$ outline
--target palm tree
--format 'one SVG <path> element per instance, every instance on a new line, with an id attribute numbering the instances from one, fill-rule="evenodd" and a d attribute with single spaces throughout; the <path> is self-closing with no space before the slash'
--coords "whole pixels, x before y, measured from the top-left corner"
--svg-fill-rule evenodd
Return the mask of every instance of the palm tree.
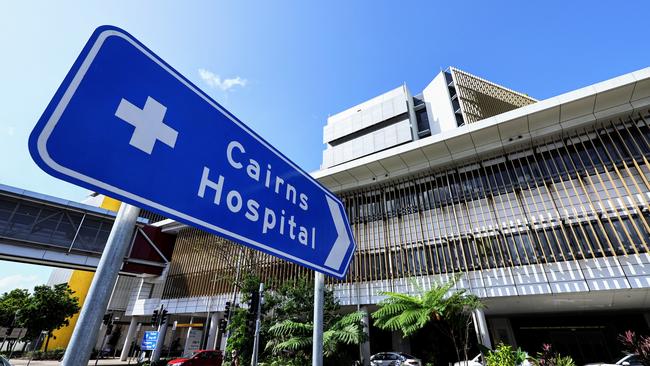
<path id="1" fill-rule="evenodd" d="M 279 354 L 285 352 L 295 353 L 302 352 L 309 353 L 312 345 L 312 341 L 313 323 L 309 322 L 304 323 L 292 320 L 285 320 L 275 324 L 269 328 L 269 332 L 274 338 L 269 341 L 265 348 L 275 354 Z M 367 335 L 364 330 L 364 326 L 362 322 L 364 312 L 353 312 L 342 317 L 331 325 L 323 334 L 323 356 L 329 357 L 335 354 L 340 344 L 359 344 L 366 340 Z"/>
<path id="2" fill-rule="evenodd" d="M 447 283 L 433 285 L 431 289 L 426 291 L 416 284 L 415 285 L 419 290 L 419 294 L 413 296 L 394 292 L 385 292 L 379 293 L 388 297 L 379 303 L 379 309 L 372 314 L 376 326 L 382 329 L 394 331 L 401 331 L 405 337 L 409 337 L 432 322 L 450 338 L 454 345 L 458 359 L 463 354 L 466 360 L 468 355 L 470 329 L 472 324 L 472 311 L 484 307 L 479 298 L 475 295 L 467 293 L 464 289 L 451 291 L 460 276 L 456 276 Z"/>

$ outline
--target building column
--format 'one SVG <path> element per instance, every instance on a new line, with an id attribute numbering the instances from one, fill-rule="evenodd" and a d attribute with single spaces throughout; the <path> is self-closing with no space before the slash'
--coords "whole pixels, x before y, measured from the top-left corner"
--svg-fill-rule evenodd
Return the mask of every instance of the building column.
<path id="1" fill-rule="evenodd" d="M 475 309 L 472 314 L 474 325 L 475 330 L 478 342 L 483 345 L 491 349 L 492 347 L 490 339 L 489 332 L 485 316 L 483 309 Z"/>
<path id="2" fill-rule="evenodd" d="M 361 359 L 363 366 L 370 366 L 370 336 L 369 332 L 370 326 L 370 316 L 369 311 L 367 306 L 361 306 L 360 311 L 364 314 L 361 320 L 363 324 L 363 329 L 367 336 L 367 340 L 360 345 L 360 351 Z"/>
<path id="3" fill-rule="evenodd" d="M 182 357 L 186 357 L 188 355 L 188 351 L 189 343 L 190 341 L 193 328 L 191 325 L 187 330 L 187 333 L 185 337 L 184 346 Z M 189 323 L 194 325 L 194 316 L 192 316 L 191 315 Z"/>
<path id="4" fill-rule="evenodd" d="M 216 342 L 218 327 L 218 314 L 219 313 L 215 312 L 210 315 L 209 333 L 207 338 L 206 349 L 211 349 L 209 350 L 215 349 L 216 345 L 215 342 Z"/>
<path id="5" fill-rule="evenodd" d="M 409 339 L 404 337 L 401 331 L 393 331 L 392 334 L 392 346 L 393 350 L 397 352 L 401 352 L 409 354 L 411 353 L 410 341 Z"/>
<path id="6" fill-rule="evenodd" d="M 225 354 L 227 343 L 227 338 L 228 340 L 227 334 L 228 336 L 228 330 L 225 331 L 220 338 L 219 349 L 223 352 L 224 356 Z"/>
<path id="7" fill-rule="evenodd" d="M 154 350 L 152 353 L 151 361 L 156 361 L 160 359 L 160 356 L 162 352 L 162 349 L 164 346 L 165 339 L 168 326 L 168 322 L 166 321 L 158 327 L 158 341 Z"/>
<path id="8" fill-rule="evenodd" d="M 138 322 L 137 316 L 132 316 L 129 325 L 120 357 L 120 361 L 126 361 L 129 355 L 131 349 L 131 345 L 135 338 Z"/>

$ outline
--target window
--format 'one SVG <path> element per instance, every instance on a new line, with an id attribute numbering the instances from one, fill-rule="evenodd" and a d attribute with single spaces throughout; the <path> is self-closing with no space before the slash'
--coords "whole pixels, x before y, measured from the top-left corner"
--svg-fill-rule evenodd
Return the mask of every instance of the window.
<path id="1" fill-rule="evenodd" d="M 418 133 L 419 137 L 422 137 L 430 135 L 430 126 L 428 118 L 428 116 L 426 108 L 425 108 L 420 109 L 415 111 L 417 121 Z"/>

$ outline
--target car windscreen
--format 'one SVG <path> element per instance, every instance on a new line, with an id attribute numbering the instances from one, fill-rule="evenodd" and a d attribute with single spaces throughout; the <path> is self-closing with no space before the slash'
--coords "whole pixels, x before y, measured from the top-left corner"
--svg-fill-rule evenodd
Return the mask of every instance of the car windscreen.
<path id="1" fill-rule="evenodd" d="M 381 354 L 376 354 L 371 357 L 372 362 L 373 361 L 388 360 L 396 360 L 398 359 L 398 355 L 397 354 L 385 353 L 379 353 Z"/>

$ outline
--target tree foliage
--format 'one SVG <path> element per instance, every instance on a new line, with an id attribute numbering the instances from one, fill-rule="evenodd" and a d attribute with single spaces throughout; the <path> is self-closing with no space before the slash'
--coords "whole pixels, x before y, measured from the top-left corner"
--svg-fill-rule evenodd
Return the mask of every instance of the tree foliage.
<path id="1" fill-rule="evenodd" d="M 18 320 L 17 315 L 20 310 L 25 307 L 29 299 L 29 292 L 25 289 L 15 289 L 11 291 L 4 293 L 0 296 L 0 326 L 5 327 L 11 327 L 15 325 L 15 320 Z"/>
<path id="2" fill-rule="evenodd" d="M 265 300 L 261 311 L 262 319 L 259 360 L 272 364 L 287 365 L 298 365 L 309 364 L 311 357 L 313 306 L 313 279 L 304 277 L 289 281 L 284 281 L 279 284 L 266 283 Z M 324 297 L 324 355 L 334 360 L 341 345 L 361 343 L 365 336 L 359 312 L 345 315 L 340 314 L 340 306 L 334 297 L 333 291 L 325 288 Z M 240 363 L 250 360 L 253 335 L 247 325 L 249 318 L 247 309 L 234 307 L 229 326 L 230 335 L 226 355 L 230 355 L 233 349 L 240 353 Z M 247 303 L 250 299 L 250 293 L 257 290 L 259 286 L 259 278 L 248 274 L 241 282 L 242 303 Z"/>
<path id="3" fill-rule="evenodd" d="M 469 339 L 472 322 L 472 311 L 483 306 L 478 297 L 463 290 L 452 290 L 459 278 L 457 276 L 445 283 L 433 285 L 430 290 L 426 291 L 416 284 L 414 284 L 419 290 L 418 295 L 410 295 L 393 292 L 381 292 L 387 297 L 378 304 L 379 309 L 372 314 L 376 326 L 382 329 L 393 331 L 401 331 L 405 337 L 412 335 L 432 322 L 445 334 L 450 338 L 454 345 L 459 360 L 462 354 L 468 360 Z"/>
<path id="4" fill-rule="evenodd" d="M 35 340 L 39 335 L 41 331 L 47 331 L 49 337 L 53 331 L 69 324 L 69 318 L 76 314 L 80 309 L 78 298 L 73 296 L 74 293 L 66 283 L 56 285 L 52 287 L 45 285 L 35 287 L 33 292 L 18 314 L 19 325 L 28 328 L 27 337 Z"/>
<path id="5" fill-rule="evenodd" d="M 618 338 L 621 343 L 625 349 L 628 353 L 637 354 L 642 361 L 646 365 L 650 365 L 650 337 L 641 335 L 637 336 L 636 332 L 629 330 L 618 336 Z"/>
<path id="6" fill-rule="evenodd" d="M 248 310 L 232 303 L 230 322 L 228 325 L 228 330 L 230 333 L 227 344 L 226 353 L 226 357 L 229 358 L 233 350 L 237 350 L 240 358 L 240 364 L 242 360 L 250 360 L 253 341 L 253 334 L 250 333 L 247 325 L 248 317 Z M 246 304 L 250 299 L 251 293 L 259 289 L 260 279 L 253 275 L 247 274 L 242 277 L 239 288 L 242 295 L 241 302 Z"/>
<path id="7" fill-rule="evenodd" d="M 291 281 L 286 281 L 268 291 L 265 300 L 265 309 L 266 315 L 263 322 L 264 335 L 262 344 L 266 344 L 264 357 L 278 357 L 287 360 L 292 359 L 299 363 L 308 364 L 311 357 L 312 327 L 314 303 L 314 290 L 313 279 L 306 277 L 301 277 Z M 328 329 L 343 316 L 339 313 L 340 307 L 331 290 L 326 288 L 324 292 L 324 299 L 323 322 L 324 330 Z M 284 325 L 286 330 L 291 329 L 291 333 L 287 333 L 281 336 L 278 335 L 280 324 Z"/>
<path id="8" fill-rule="evenodd" d="M 310 355 L 313 342 L 312 334 L 313 330 L 313 322 L 299 322 L 291 320 L 286 320 L 275 324 L 269 328 L 269 333 L 273 336 L 266 345 L 266 349 L 275 354 L 290 353 L 301 353 L 306 355 Z M 357 345 L 363 342 L 367 336 L 364 330 L 362 319 L 364 315 L 362 312 L 354 312 L 341 317 L 330 325 L 323 333 L 323 355 L 326 357 L 333 357 L 341 344 L 353 345 Z"/>

